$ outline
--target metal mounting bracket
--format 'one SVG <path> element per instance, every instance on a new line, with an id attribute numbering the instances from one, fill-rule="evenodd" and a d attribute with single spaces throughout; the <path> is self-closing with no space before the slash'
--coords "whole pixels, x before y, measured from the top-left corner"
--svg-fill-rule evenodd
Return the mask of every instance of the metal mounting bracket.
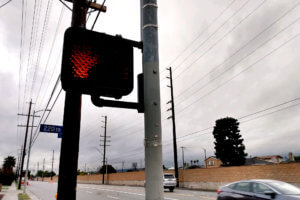
<path id="1" fill-rule="evenodd" d="M 122 108 L 133 109 L 137 109 L 138 113 L 144 113 L 144 99 L 143 74 L 139 74 L 138 77 L 138 102 L 132 102 L 116 101 L 104 99 L 101 99 L 99 96 L 95 95 L 91 95 L 91 100 L 94 105 L 98 107 L 113 107 Z"/>

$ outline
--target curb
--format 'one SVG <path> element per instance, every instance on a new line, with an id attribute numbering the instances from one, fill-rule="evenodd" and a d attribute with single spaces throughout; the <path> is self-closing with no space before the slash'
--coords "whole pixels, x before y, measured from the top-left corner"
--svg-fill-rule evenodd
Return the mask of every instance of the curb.
<path id="1" fill-rule="evenodd" d="M 28 190 L 27 189 L 27 194 L 30 198 L 32 200 L 41 200 L 39 198 L 35 196 L 35 194 Z"/>

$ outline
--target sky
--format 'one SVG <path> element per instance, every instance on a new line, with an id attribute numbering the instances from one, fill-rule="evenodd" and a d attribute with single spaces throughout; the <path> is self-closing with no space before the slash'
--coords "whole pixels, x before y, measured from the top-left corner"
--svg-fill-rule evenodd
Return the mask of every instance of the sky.
<path id="1" fill-rule="evenodd" d="M 300 47 L 299 0 L 274 1 L 258 0 L 175 0 L 171 1 L 158 1 L 159 64 L 160 68 L 160 84 L 163 148 L 163 164 L 168 167 L 173 167 L 172 121 L 167 119 L 171 114 L 167 103 L 170 99 L 170 84 L 168 67 L 172 67 L 173 77 L 178 157 L 179 166 L 182 166 L 182 151 L 186 161 L 197 160 L 202 164 L 205 157 L 214 156 L 214 140 L 212 132 L 216 119 L 231 117 L 238 119 L 240 123 L 239 128 L 249 157 L 272 155 L 286 156 L 290 151 L 295 155 L 300 155 L 299 137 L 300 127 L 299 123 L 300 117 L 300 69 L 299 62 Z M 28 114 L 30 99 L 34 103 L 31 109 L 38 112 L 33 124 L 38 125 L 40 121 L 45 124 L 62 125 L 65 93 L 61 88 L 60 80 L 55 90 L 54 87 L 61 70 L 61 56 L 64 31 L 71 25 L 71 11 L 58 0 L 38 1 L 32 0 L 12 1 L 5 5 L 6 0 L 0 0 L 0 54 L 1 58 L 0 69 L 0 90 L 2 98 L 0 100 L 0 164 L 9 154 L 17 158 L 24 140 L 25 128 L 17 125 L 25 125 L 27 118 L 17 114 Z M 100 135 L 104 134 L 103 116 L 107 116 L 107 132 L 110 141 L 107 150 L 107 161 L 118 169 L 131 167 L 133 163 L 137 163 L 138 167 L 144 167 L 144 122 L 143 115 L 134 110 L 95 107 L 87 94 L 82 96 L 82 106 L 80 145 L 78 165 L 79 170 L 95 170 L 101 165 L 103 149 L 100 142 Z M 121 34 L 123 38 L 140 41 L 140 6 L 139 1 L 106 0 L 107 12 L 101 13 L 96 23 L 94 30 L 112 35 Z M 54 149 L 54 171 L 58 172 L 61 139 L 55 134 L 39 132 L 33 128 L 34 142 L 30 159 L 30 169 L 34 171 L 40 169 L 51 170 L 52 153 Z M 134 69 L 135 77 L 142 72 L 142 55 L 140 50 L 134 49 Z M 87 28 L 90 29 L 98 13 L 92 12 L 88 18 Z M 136 101 L 136 78 L 134 92 L 121 100 Z M 44 113 L 48 100 L 51 111 L 46 120 L 48 112 Z M 72 3 L 66 3 L 70 8 Z"/>

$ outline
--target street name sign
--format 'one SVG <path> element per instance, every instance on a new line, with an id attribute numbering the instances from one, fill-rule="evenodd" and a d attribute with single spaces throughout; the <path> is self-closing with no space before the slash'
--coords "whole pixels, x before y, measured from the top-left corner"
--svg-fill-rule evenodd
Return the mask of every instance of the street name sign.
<path id="1" fill-rule="evenodd" d="M 56 133 L 62 134 L 63 126 L 49 125 L 45 124 L 41 124 L 40 128 L 40 132 Z"/>

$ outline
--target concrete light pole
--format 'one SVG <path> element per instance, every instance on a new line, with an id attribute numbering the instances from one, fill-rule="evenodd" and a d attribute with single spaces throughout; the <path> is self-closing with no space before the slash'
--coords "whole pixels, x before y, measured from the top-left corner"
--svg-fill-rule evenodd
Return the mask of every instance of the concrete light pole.
<path id="1" fill-rule="evenodd" d="M 145 196 L 147 200 L 163 200 L 163 178 L 162 155 L 161 118 L 160 85 L 159 71 L 158 36 L 157 13 L 157 0 L 140 0 L 141 12 L 141 33 L 143 45 L 143 56 L 142 60 L 143 64 L 144 84 L 144 106 L 145 110 L 144 114 L 145 134 L 145 139 L 144 143 L 145 147 L 145 171 L 146 183 Z"/>

